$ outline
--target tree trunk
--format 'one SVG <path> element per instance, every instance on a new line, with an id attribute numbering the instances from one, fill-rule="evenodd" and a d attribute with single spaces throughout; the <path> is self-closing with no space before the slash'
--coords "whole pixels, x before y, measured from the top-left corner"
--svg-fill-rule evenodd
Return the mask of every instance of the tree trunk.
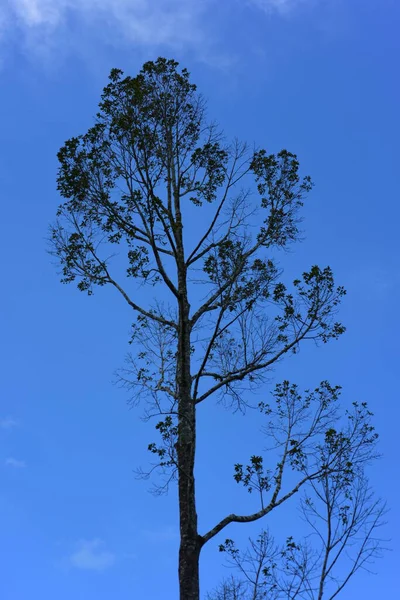
<path id="1" fill-rule="evenodd" d="M 175 213 L 175 235 L 177 251 L 178 299 L 179 320 L 178 329 L 177 383 L 178 391 L 178 428 L 177 451 L 180 533 L 179 566 L 179 580 L 180 600 L 200 600 L 199 561 L 202 540 L 198 533 L 194 472 L 196 444 L 196 409 L 192 396 L 191 357 L 191 342 L 190 305 L 188 300 L 187 283 L 187 268 L 185 263 L 182 220 L 178 182 L 174 162 L 174 155 L 171 149 L 170 156 L 170 167 L 169 188 L 172 184 L 172 194 L 174 199 Z"/>
<path id="2" fill-rule="evenodd" d="M 189 540 L 181 539 L 181 542 L 179 554 L 179 580 L 180 600 L 200 600 L 199 566 L 200 546 L 198 542 L 193 543 Z"/>
<path id="3" fill-rule="evenodd" d="M 201 539 L 198 533 L 194 473 L 196 442 L 196 419 L 195 406 L 191 395 L 190 340 L 189 307 L 185 293 L 183 289 L 184 294 L 180 302 L 178 355 L 178 385 L 179 389 L 178 442 L 177 446 L 180 531 L 179 569 L 179 578 L 180 600 L 199 600 L 200 596 L 199 575 L 199 560 L 201 545 Z"/>

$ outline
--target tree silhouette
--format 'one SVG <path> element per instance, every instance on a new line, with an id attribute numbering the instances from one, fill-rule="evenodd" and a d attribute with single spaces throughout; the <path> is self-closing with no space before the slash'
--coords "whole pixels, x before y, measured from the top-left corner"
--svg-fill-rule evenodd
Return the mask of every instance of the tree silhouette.
<path id="1" fill-rule="evenodd" d="M 205 102 L 185 69 L 180 70 L 176 61 L 162 58 L 145 64 L 137 77 L 127 77 L 114 68 L 103 92 L 95 124 L 83 135 L 69 139 L 59 152 L 58 189 L 64 200 L 51 231 L 52 252 L 60 259 L 63 283 L 76 281 L 79 289 L 91 295 L 96 286 L 111 285 L 131 308 L 134 319 L 131 342 L 135 350 L 119 377 L 130 389 L 134 399 L 146 399 L 146 417 L 156 417 L 160 441 L 148 446 L 165 478 L 161 488 L 178 479 L 180 528 L 179 581 L 181 600 L 199 599 L 199 559 L 202 546 L 232 523 L 255 521 L 265 516 L 307 485 L 316 485 L 325 477 L 352 478 L 356 463 L 371 455 L 374 439 L 365 408 L 357 407 L 353 434 L 331 425 L 338 389 L 326 383 L 304 397 L 287 381 L 276 387 L 275 407 L 260 406 L 265 419 L 274 414 L 277 421 L 272 434 L 278 435 L 280 455 L 273 470 L 265 470 L 262 457 L 253 456 L 248 466 L 235 466 L 235 480 L 259 493 L 260 509 L 252 515 L 227 515 L 206 533 L 198 532 L 194 467 L 198 430 L 195 416 L 203 403 L 217 397 L 237 409 L 243 408 L 276 362 L 308 340 L 325 343 L 340 336 L 345 328 L 333 318 L 345 290 L 335 285 L 331 268 L 313 266 L 290 285 L 284 284 L 274 258 L 277 250 L 286 248 L 299 238 L 299 211 L 312 185 L 310 177 L 300 177 L 297 156 L 285 150 L 273 155 L 240 142 L 226 143 L 216 124 L 207 122 Z M 293 486 L 284 490 L 283 474 L 289 468 L 298 476 Z M 134 280 L 154 291 L 152 300 L 134 285 Z M 306 429 L 302 425 L 310 410 L 313 416 Z"/>

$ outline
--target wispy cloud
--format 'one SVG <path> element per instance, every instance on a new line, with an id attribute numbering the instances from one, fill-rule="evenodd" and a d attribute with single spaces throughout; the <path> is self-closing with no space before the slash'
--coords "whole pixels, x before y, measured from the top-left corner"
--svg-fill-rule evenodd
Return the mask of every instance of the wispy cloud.
<path id="1" fill-rule="evenodd" d="M 116 556 L 105 548 L 105 543 L 100 539 L 97 538 L 92 540 L 82 540 L 78 542 L 76 551 L 69 557 L 69 563 L 72 567 L 83 570 L 102 571 L 112 567 L 116 561 Z"/>
<path id="2" fill-rule="evenodd" d="M 327 0 L 239 0 L 218 4 L 218 10 L 213 0 L 10 0 L 0 7 L 0 35 L 3 28 L 3 37 L 18 40 L 19 47 L 28 47 L 30 56 L 40 55 L 54 61 L 57 56 L 71 52 L 83 55 L 90 54 L 93 43 L 99 41 L 115 48 L 125 44 L 129 47 L 148 51 L 154 49 L 174 52 L 183 50 L 193 52 L 200 60 L 225 68 L 236 62 L 231 52 L 226 52 L 222 31 L 227 31 L 226 26 L 230 12 L 241 5 L 258 9 L 265 13 L 286 14 L 299 5 L 317 3 Z M 218 25 L 220 18 L 222 27 Z"/>
<path id="3" fill-rule="evenodd" d="M 26 35 L 39 30 L 48 33 L 53 33 L 74 21 L 85 25 L 111 28 L 134 44 L 144 44 L 148 46 L 168 45 L 173 47 L 197 44 L 203 37 L 202 29 L 198 25 L 208 0 L 148 0 L 92 0 L 12 0 L 11 7 L 8 11 L 8 18 L 22 29 Z"/>
<path id="4" fill-rule="evenodd" d="M 318 2 L 321 3 L 321 0 L 248 0 L 249 4 L 254 6 L 269 14 L 276 13 L 288 15 L 292 10 L 297 8 L 302 5 L 310 4 Z"/>
<path id="5" fill-rule="evenodd" d="M 22 469 L 26 467 L 27 466 L 25 461 L 17 459 L 13 457 L 10 457 L 5 460 L 5 466 L 12 468 L 18 469 Z"/>
<path id="6" fill-rule="evenodd" d="M 0 429 L 12 429 L 18 426 L 18 424 L 19 424 L 17 420 L 10 416 L 0 419 Z"/>

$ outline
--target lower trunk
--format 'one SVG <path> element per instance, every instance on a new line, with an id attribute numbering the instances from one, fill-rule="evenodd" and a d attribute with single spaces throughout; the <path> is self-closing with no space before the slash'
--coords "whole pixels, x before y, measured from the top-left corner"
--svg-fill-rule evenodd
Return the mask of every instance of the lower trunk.
<path id="1" fill-rule="evenodd" d="M 178 487 L 179 491 L 180 540 L 179 559 L 179 574 L 180 600 L 199 600 L 200 596 L 199 585 L 199 557 L 202 544 L 198 531 L 195 491 L 194 466 L 195 438 L 193 433 L 195 424 L 194 415 L 192 411 L 192 423 L 188 428 L 188 418 L 181 422 L 181 435 L 184 440 L 189 440 L 187 444 L 180 443 L 178 451 L 179 477 Z"/>
<path id="2" fill-rule="evenodd" d="M 191 541 L 181 540 L 181 544 L 179 552 L 179 578 L 180 600 L 200 600 L 199 566 L 200 546 L 197 540 Z"/>
<path id="3" fill-rule="evenodd" d="M 194 472 L 196 441 L 195 431 L 196 423 L 194 406 L 190 397 L 180 403 L 182 412 L 179 421 L 179 442 L 177 446 L 178 462 L 179 515 L 180 519 L 179 579 L 180 593 L 180 600 L 199 600 L 200 596 L 199 585 L 199 560 L 202 539 L 198 533 L 198 523 L 197 519 Z"/>
<path id="4" fill-rule="evenodd" d="M 199 574 L 199 560 L 201 545 L 201 539 L 198 533 L 194 473 L 196 445 L 196 409 L 191 394 L 192 379 L 190 366 L 191 352 L 189 321 L 189 305 L 187 301 L 186 282 L 184 278 L 179 284 L 183 299 L 180 306 L 178 340 L 178 362 L 177 377 L 179 398 L 178 403 L 178 431 L 177 450 L 180 532 L 179 569 L 179 578 L 180 600 L 200 600 Z"/>

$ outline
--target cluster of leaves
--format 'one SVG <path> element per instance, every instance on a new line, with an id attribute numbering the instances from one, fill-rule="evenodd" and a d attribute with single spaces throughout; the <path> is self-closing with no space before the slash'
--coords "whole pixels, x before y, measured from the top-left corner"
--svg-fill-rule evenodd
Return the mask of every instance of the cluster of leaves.
<path id="1" fill-rule="evenodd" d="M 234 465 L 234 478 L 237 483 L 242 483 L 249 493 L 255 490 L 261 493 L 265 491 L 269 491 L 271 487 L 271 476 L 269 471 L 265 471 L 263 463 L 263 457 L 254 455 L 250 459 L 250 464 L 245 467 L 243 465 L 238 463 Z"/>
<path id="2" fill-rule="evenodd" d="M 153 454 L 157 455 L 160 460 L 159 465 L 161 467 L 176 466 L 176 448 L 178 428 L 171 415 L 167 415 L 164 420 L 160 421 L 156 424 L 155 429 L 160 433 L 162 441 L 162 446 L 158 446 L 155 442 L 148 445 L 148 450 Z"/>
<path id="3" fill-rule="evenodd" d="M 335 286 L 332 270 L 328 267 L 321 269 L 317 266 L 313 266 L 310 271 L 302 273 L 302 281 L 298 279 L 294 280 L 293 285 L 296 291 L 296 297 L 287 292 L 287 288 L 283 283 L 279 283 L 273 288 L 273 301 L 282 308 L 282 313 L 275 317 L 278 324 L 279 340 L 287 344 L 290 338 L 288 334 L 291 329 L 305 327 L 307 331 L 307 335 L 325 343 L 331 339 L 336 339 L 345 332 L 345 328 L 341 323 L 333 321 L 335 311 L 346 292 L 342 286 Z"/>
<path id="4" fill-rule="evenodd" d="M 254 154 L 250 167 L 255 176 L 259 193 L 261 197 L 261 206 L 269 212 L 258 235 L 259 243 L 267 247 L 274 245 L 284 248 L 288 243 L 296 240 L 299 233 L 298 227 L 299 219 L 297 213 L 298 209 L 303 205 L 303 198 L 313 187 L 311 179 L 308 175 L 301 180 L 299 174 L 299 163 L 296 155 L 284 150 L 280 151 L 277 155 L 272 154 L 268 155 L 265 150 L 260 150 Z"/>

